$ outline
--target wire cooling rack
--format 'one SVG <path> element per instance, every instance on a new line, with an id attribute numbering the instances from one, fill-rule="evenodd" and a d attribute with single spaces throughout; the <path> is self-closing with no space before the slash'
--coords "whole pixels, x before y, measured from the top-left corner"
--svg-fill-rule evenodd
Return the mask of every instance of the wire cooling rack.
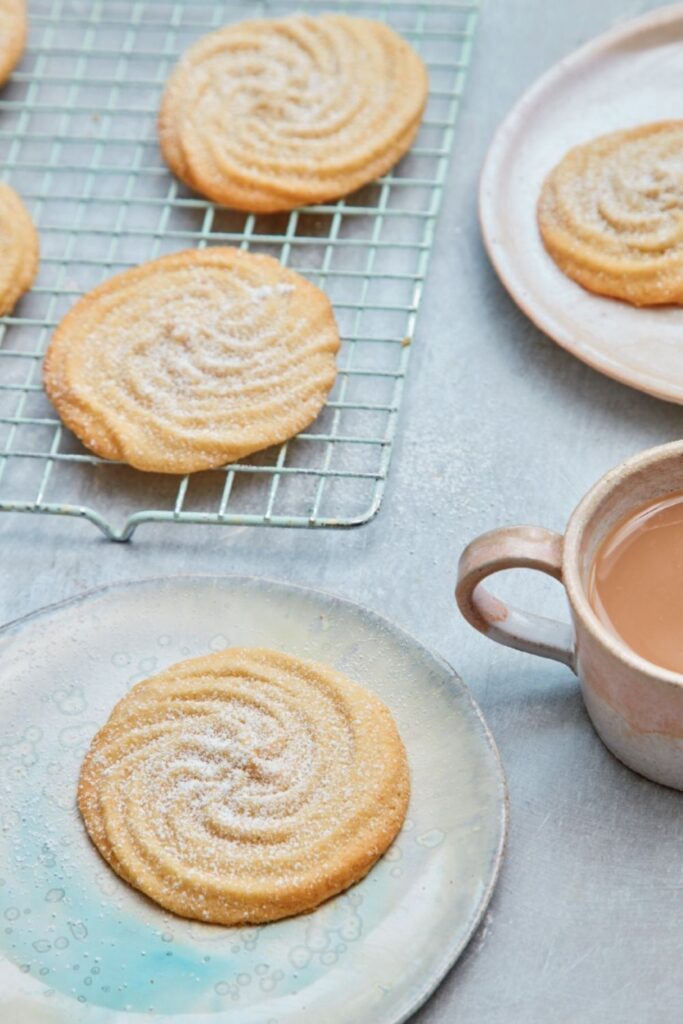
<path id="1" fill-rule="evenodd" d="M 0 510 L 87 517 L 111 540 L 128 540 L 140 523 L 151 521 L 322 527 L 360 524 L 375 515 L 383 495 L 421 289 L 426 271 L 476 19 L 476 1 L 366 0 L 207 3 L 196 0 L 29 0 L 30 42 L 22 62 L 0 94 L 0 176 L 25 197 L 41 236 L 41 268 L 34 289 L 0 325 Z M 323 288 L 332 299 L 343 339 L 336 386 L 317 422 L 294 440 L 227 467 L 182 478 L 145 474 L 93 456 L 60 424 L 40 385 L 40 363 L 52 330 L 80 294 L 120 270 L 173 250 L 225 243 L 273 255 Z M 178 56 L 201 34 L 240 18 L 332 9 L 385 20 L 413 44 L 429 67 L 431 90 L 425 120 L 410 154 L 387 176 L 341 201 L 274 216 L 246 215 L 215 206 L 185 189 L 162 164 L 156 141 L 156 114 L 163 85 Z"/>

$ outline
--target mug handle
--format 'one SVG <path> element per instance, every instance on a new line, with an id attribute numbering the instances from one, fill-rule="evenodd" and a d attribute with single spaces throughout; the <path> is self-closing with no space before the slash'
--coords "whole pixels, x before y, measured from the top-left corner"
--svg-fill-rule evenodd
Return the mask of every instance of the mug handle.
<path id="1" fill-rule="evenodd" d="M 517 526 L 497 529 L 481 535 L 468 545 L 461 555 L 455 596 L 460 611 L 468 622 L 485 635 L 503 645 L 562 662 L 574 670 L 574 631 L 570 624 L 519 610 L 498 599 L 480 584 L 489 575 L 512 568 L 528 568 L 542 571 L 562 582 L 563 536 L 540 527 Z"/>

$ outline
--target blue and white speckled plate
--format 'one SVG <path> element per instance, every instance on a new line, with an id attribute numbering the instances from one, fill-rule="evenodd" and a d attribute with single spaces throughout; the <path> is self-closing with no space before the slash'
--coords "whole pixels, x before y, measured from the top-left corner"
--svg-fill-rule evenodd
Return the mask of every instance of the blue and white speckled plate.
<path id="1" fill-rule="evenodd" d="M 0 637 L 0 1020 L 20 1024 L 131 1024 L 155 1017 L 179 1024 L 292 1024 L 304 1019 L 332 1024 L 399 1024 L 430 994 L 464 948 L 489 900 L 501 860 L 506 824 L 505 784 L 497 752 L 476 705 L 454 671 L 397 628 L 368 611 L 328 595 L 252 578 L 179 577 L 148 580 L 106 588 L 7 625 Z M 82 754 L 114 704 L 134 682 L 182 658 L 230 645 L 267 646 L 332 664 L 378 693 L 394 713 L 409 755 L 413 792 L 405 827 L 387 854 L 360 884 L 310 914 L 261 927 L 223 928 L 177 919 L 132 890 L 109 870 L 86 838 L 74 801 Z"/>

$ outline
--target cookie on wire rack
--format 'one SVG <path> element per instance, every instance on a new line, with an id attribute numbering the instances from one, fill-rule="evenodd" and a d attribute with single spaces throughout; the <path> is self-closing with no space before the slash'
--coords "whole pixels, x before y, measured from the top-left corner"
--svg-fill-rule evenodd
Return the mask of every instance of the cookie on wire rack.
<path id="1" fill-rule="evenodd" d="M 30 216 L 23 203 L 15 191 L 7 185 L 0 183 L 0 317 L 11 311 L 21 295 L 31 287 L 37 272 L 39 259 L 39 245 L 38 236 Z"/>
<path id="2" fill-rule="evenodd" d="M 309 910 L 362 878 L 390 845 L 403 824 L 409 797 L 409 773 L 405 751 L 389 709 L 373 694 L 327 666 L 264 649 L 232 649 L 182 662 L 134 686 L 113 710 L 107 724 L 95 735 L 81 770 L 77 801 L 90 837 L 105 860 L 124 879 L 165 908 L 184 917 L 225 925 L 267 922 Z"/>
<path id="3" fill-rule="evenodd" d="M 570 150 L 545 179 L 538 205 L 538 222 L 545 247 L 561 270 L 588 290 L 641 306 L 683 303 L 683 120 L 650 123 L 604 135 Z"/>
<path id="4" fill-rule="evenodd" d="M 318 288 L 271 257 L 222 246 L 171 254 L 119 274 L 87 293 L 67 314 L 54 332 L 44 362 L 44 386 L 64 423 L 97 455 L 125 462 L 141 470 L 183 474 L 223 465 L 292 437 L 316 419 L 336 378 L 335 356 L 341 342 L 330 302 Z"/>
<path id="5" fill-rule="evenodd" d="M 25 0 L 0 0 L 0 85 L 4 84 L 23 54 L 26 40 L 27 28 Z"/>
<path id="6" fill-rule="evenodd" d="M 229 26 L 202 38 L 184 54 L 168 81 L 159 116 L 159 143 L 169 167 L 188 187 L 226 206 L 258 213 L 285 211 L 342 197 L 387 172 L 409 149 L 419 128 L 429 89 L 425 66 L 411 46 L 384 23 L 338 14 L 327 14 L 315 17 L 299 14 L 280 19 L 247 21 Z"/>

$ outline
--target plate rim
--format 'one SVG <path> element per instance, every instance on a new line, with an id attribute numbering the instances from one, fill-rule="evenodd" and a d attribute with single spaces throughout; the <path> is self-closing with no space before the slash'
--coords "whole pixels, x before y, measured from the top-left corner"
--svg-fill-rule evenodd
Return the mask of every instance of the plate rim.
<path id="1" fill-rule="evenodd" d="M 509 837 L 510 800 L 506 774 L 497 744 L 478 704 L 464 680 L 447 660 L 390 619 L 360 603 L 326 590 L 271 577 L 238 573 L 215 574 L 207 573 L 170 573 L 109 582 L 33 610 L 0 625 L 0 644 L 12 630 L 36 619 L 42 619 L 92 598 L 146 584 L 187 581 L 216 582 L 230 581 L 239 584 L 260 584 L 332 601 L 368 617 L 394 633 L 404 637 L 423 654 L 434 660 L 458 687 L 478 723 L 492 759 L 493 772 L 499 796 L 497 821 L 498 827 L 497 845 L 491 864 L 490 876 L 467 924 L 464 935 L 457 943 L 447 946 L 447 951 L 431 972 L 410 1003 L 398 1016 L 387 1018 L 385 1024 L 403 1024 L 418 1011 L 435 991 L 465 951 L 483 919 L 499 879 Z M 122 1012 L 99 1006 L 98 1010 L 111 1016 L 112 1024 L 116 1024 Z M 221 1024 L 223 1017 L 220 1012 L 215 1015 L 216 1024 Z M 0 957 L 10 963 L 5 955 L 0 952 Z M 167 1015 L 159 1015 L 160 1022 Z"/>
<path id="2" fill-rule="evenodd" d="M 499 178 L 498 168 L 509 138 L 519 127 L 529 110 L 542 94 L 587 59 L 599 57 L 601 53 L 644 31 L 683 20 L 683 2 L 663 6 L 615 25 L 590 39 L 561 58 L 539 75 L 515 102 L 496 129 L 486 152 L 479 179 L 478 196 L 478 218 L 484 247 L 498 277 L 510 297 L 533 324 L 560 347 L 596 371 L 631 388 L 669 402 L 683 405 L 683 384 L 666 383 L 663 378 L 644 371 L 632 370 L 593 349 L 587 350 L 575 342 L 571 331 L 556 323 L 551 314 L 527 299 L 511 262 L 505 259 L 506 248 L 495 239 L 496 225 L 492 187 Z M 619 301 L 603 296 L 606 301 Z"/>

